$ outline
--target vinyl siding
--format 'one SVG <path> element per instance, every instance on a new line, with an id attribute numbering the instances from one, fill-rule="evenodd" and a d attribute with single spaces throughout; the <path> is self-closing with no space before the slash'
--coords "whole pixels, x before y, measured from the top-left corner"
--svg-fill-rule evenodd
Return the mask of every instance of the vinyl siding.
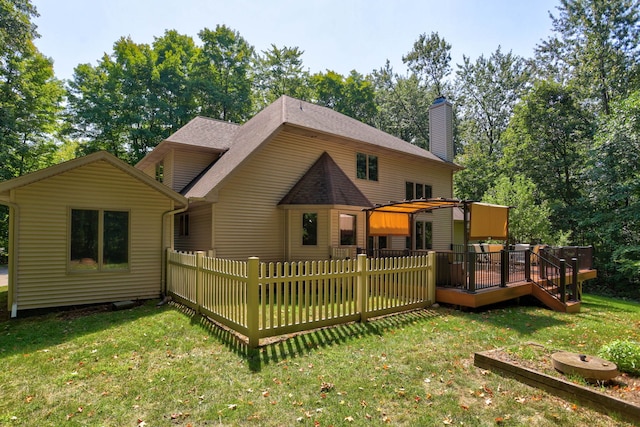
<path id="1" fill-rule="evenodd" d="M 267 261 L 281 261 L 286 257 L 285 210 L 277 207 L 278 203 L 325 150 L 369 199 L 373 203 L 385 203 L 391 200 L 402 200 L 405 196 L 405 182 L 409 181 L 432 185 L 434 197 L 452 197 L 451 169 L 446 166 L 364 144 L 358 145 L 349 141 L 326 141 L 287 132 L 282 132 L 238 168 L 219 189 L 214 218 L 215 248 L 217 256 L 234 259 L 244 259 L 250 256 L 258 256 Z M 445 209 L 426 215 L 434 220 L 434 249 L 449 249 L 452 241 L 451 209 Z M 377 182 L 356 179 L 356 154 L 359 152 L 378 156 L 379 178 Z M 365 220 L 362 211 L 356 211 L 358 215 L 358 246 L 364 246 Z M 331 244 L 338 243 L 337 219 L 338 212 L 333 212 L 336 218 L 331 220 L 332 228 Z M 403 240 L 393 239 L 394 244 Z"/>
<path id="2" fill-rule="evenodd" d="M 159 296 L 161 284 L 162 232 L 162 214 L 173 208 L 173 202 L 141 182 L 104 161 L 99 161 L 14 190 L 14 201 L 21 206 L 20 219 L 17 282 L 17 298 L 18 310 L 47 307 L 107 302 L 131 299 L 155 298 Z M 125 272 L 71 272 L 67 271 L 69 251 L 68 241 L 70 212 L 72 208 L 123 210 L 130 211 L 130 269 Z"/>
<path id="3" fill-rule="evenodd" d="M 286 214 L 289 218 L 288 223 L 290 226 L 288 230 L 290 237 L 290 248 L 288 256 L 286 257 L 288 261 L 308 261 L 328 259 L 330 255 L 329 226 L 329 209 L 322 207 L 317 207 L 309 206 L 308 208 L 287 210 Z M 302 217 L 304 213 L 317 213 L 318 217 L 318 226 L 317 245 L 302 245 Z"/>
<path id="4" fill-rule="evenodd" d="M 173 161 L 166 161 L 171 159 L 165 158 L 165 169 L 169 165 L 171 176 L 170 182 L 166 184 L 179 193 L 185 187 L 217 158 L 218 154 L 213 154 L 209 151 L 185 149 L 186 150 L 173 150 Z"/>
<path id="5" fill-rule="evenodd" d="M 212 213 L 212 207 L 209 203 L 189 209 L 188 213 L 176 215 L 174 221 L 175 250 L 183 251 L 209 251 L 212 247 L 211 241 Z M 189 236 L 179 236 L 179 226 L 180 216 L 185 214 L 189 215 Z"/>

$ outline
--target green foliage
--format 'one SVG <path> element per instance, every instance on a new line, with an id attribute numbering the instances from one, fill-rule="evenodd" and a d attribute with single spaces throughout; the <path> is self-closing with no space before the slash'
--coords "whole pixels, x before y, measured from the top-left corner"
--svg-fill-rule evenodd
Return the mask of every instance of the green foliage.
<path id="1" fill-rule="evenodd" d="M 545 69 L 543 78 L 552 77 L 560 81 L 572 80 L 580 98 L 584 100 L 594 100 L 603 114 L 610 114 L 610 104 L 613 100 L 623 97 L 638 84 L 638 62 L 640 55 L 637 47 L 640 43 L 640 3 L 636 0 L 561 0 L 557 16 L 551 15 L 554 35 L 540 45 L 537 50 L 538 68 Z"/>
<path id="2" fill-rule="evenodd" d="M 440 38 L 437 32 L 432 32 L 428 37 L 425 33 L 421 34 L 416 42 L 414 42 L 413 49 L 402 58 L 403 62 L 408 65 L 410 70 L 422 79 L 427 87 L 433 87 L 436 97 L 444 95 L 448 88 L 445 79 L 451 72 L 451 45 L 444 38 Z"/>
<path id="3" fill-rule="evenodd" d="M 303 70 L 303 63 L 301 57 L 304 52 L 297 47 L 287 47 L 279 48 L 273 43 L 270 48 L 257 57 L 255 71 L 255 89 L 257 101 L 256 110 L 261 110 L 284 94 L 298 99 L 306 100 L 310 99 L 309 73 Z"/>
<path id="4" fill-rule="evenodd" d="M 483 54 L 473 63 L 469 57 L 463 56 L 463 64 L 458 68 L 456 83 L 461 123 L 458 135 L 460 139 L 461 151 L 456 161 L 467 169 L 457 173 L 455 177 L 455 193 L 458 198 L 477 200 L 492 186 L 494 180 L 501 174 L 495 169 L 503 155 L 504 143 L 503 134 L 507 127 L 515 105 L 525 89 L 528 76 L 523 59 L 511 53 L 504 54 L 499 48 L 486 59 Z"/>
<path id="5" fill-rule="evenodd" d="M 600 357 L 615 363 L 617 366 L 619 371 L 628 373 L 634 375 L 640 376 L 640 343 L 626 340 L 616 340 L 603 346 L 598 353 Z"/>
<path id="6" fill-rule="evenodd" d="M 53 137 L 57 130 L 63 95 L 62 83 L 54 78 L 52 60 L 41 54 L 32 43 L 36 36 L 35 27 L 29 20 L 36 15 L 35 9 L 28 1 L 16 0 L 12 1 L 2 0 L 0 4 L 0 165 L 0 180 L 16 177 L 51 164 L 51 156 L 55 148 Z"/>
<path id="7" fill-rule="evenodd" d="M 407 76 L 402 76 L 395 73 L 387 60 L 386 65 L 372 74 L 373 83 L 375 90 L 375 102 L 378 111 L 374 123 L 376 127 L 390 134 L 423 148 L 429 148 L 429 130 L 428 117 L 429 107 L 435 96 L 433 90 L 421 84 L 420 79 L 414 74 Z"/>
<path id="8" fill-rule="evenodd" d="M 502 176 L 497 179 L 494 186 L 485 193 L 482 201 L 489 203 L 512 206 L 509 216 L 509 243 L 523 242 L 528 243 L 550 243 L 552 239 L 549 219 L 551 211 L 546 201 L 537 201 L 535 196 L 538 192 L 534 183 L 522 175 L 516 175 L 512 177 Z"/>
<path id="9" fill-rule="evenodd" d="M 316 73 L 310 77 L 310 83 L 312 90 L 312 99 L 319 104 L 335 110 L 348 116 L 366 123 L 372 123 L 374 119 L 377 109 L 374 101 L 374 88 L 370 79 L 353 70 L 346 78 L 332 70 L 325 73 Z"/>
<path id="10" fill-rule="evenodd" d="M 540 191 L 539 198 L 547 200 L 553 210 L 553 227 L 559 230 L 577 232 L 577 225 L 575 219 L 575 208 L 581 195 L 582 187 L 582 174 L 593 135 L 595 121 L 592 115 L 582 108 L 570 89 L 559 84 L 549 81 L 538 81 L 515 108 L 506 131 L 503 164 L 505 169 L 511 173 L 522 173 L 533 181 Z"/>
<path id="11" fill-rule="evenodd" d="M 195 62 L 194 76 L 196 96 L 201 107 L 199 113 L 205 116 L 227 121 L 239 123 L 246 121 L 252 110 L 251 91 L 252 87 L 250 73 L 253 62 L 254 48 L 237 32 L 224 25 L 217 25 L 215 30 L 205 29 L 198 33 L 203 45 Z"/>

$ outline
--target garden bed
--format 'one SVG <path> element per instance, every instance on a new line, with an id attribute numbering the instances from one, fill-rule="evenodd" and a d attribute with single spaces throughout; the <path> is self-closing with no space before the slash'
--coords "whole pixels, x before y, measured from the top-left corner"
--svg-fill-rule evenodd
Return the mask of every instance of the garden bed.
<path id="1" fill-rule="evenodd" d="M 474 363 L 477 367 L 489 370 L 516 379 L 521 382 L 541 389 L 570 401 L 576 401 L 583 405 L 607 414 L 618 413 L 622 418 L 635 422 L 640 422 L 640 378 L 628 375 L 624 373 L 606 382 L 589 383 L 577 376 L 567 376 L 557 371 L 553 367 L 551 356 L 555 351 L 534 343 L 527 343 L 512 349 L 497 349 L 475 354 Z"/>

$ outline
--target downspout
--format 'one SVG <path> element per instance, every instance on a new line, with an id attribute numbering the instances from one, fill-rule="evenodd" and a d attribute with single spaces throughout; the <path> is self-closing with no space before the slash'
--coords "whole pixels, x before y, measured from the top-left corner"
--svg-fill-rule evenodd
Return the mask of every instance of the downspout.
<path id="1" fill-rule="evenodd" d="M 173 216 L 184 212 L 189 208 L 188 201 L 185 207 L 177 209 L 167 211 L 162 214 L 161 231 L 161 246 L 162 250 L 161 261 L 161 292 L 163 299 L 166 295 L 166 258 L 165 237 L 165 222 L 168 216 Z M 171 227 L 172 232 L 174 227 Z"/>
<path id="2" fill-rule="evenodd" d="M 18 260 L 16 246 L 16 242 L 18 242 L 19 232 L 20 206 L 16 203 L 4 200 L 0 200 L 0 204 L 6 205 L 11 209 L 13 209 L 13 215 L 9 214 L 10 221 L 10 225 L 13 221 L 13 226 L 9 233 L 9 250 L 8 254 L 11 261 L 8 267 L 9 288 L 10 292 L 9 301 L 11 305 L 11 318 L 17 317 L 17 301 L 16 276 L 18 265 Z"/>

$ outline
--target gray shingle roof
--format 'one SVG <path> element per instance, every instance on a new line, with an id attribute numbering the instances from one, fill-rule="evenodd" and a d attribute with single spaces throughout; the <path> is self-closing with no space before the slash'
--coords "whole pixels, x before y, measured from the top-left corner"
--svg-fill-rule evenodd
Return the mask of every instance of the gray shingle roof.
<path id="1" fill-rule="evenodd" d="M 198 146 L 228 147 L 228 151 L 196 182 L 191 186 L 185 195 L 190 198 L 204 198 L 222 182 L 263 144 L 265 144 L 286 126 L 321 133 L 402 153 L 423 158 L 459 170 L 457 165 L 442 160 L 430 152 L 328 108 L 316 105 L 286 96 L 282 96 L 241 126 L 215 121 L 209 123 L 203 118 L 194 119 L 166 140 L 168 141 Z"/>
<path id="2" fill-rule="evenodd" d="M 214 152 L 222 152 L 228 149 L 234 143 L 234 137 L 241 125 L 204 117 L 195 117 L 185 125 L 162 142 L 136 165 L 137 168 L 142 169 L 161 160 L 169 150 L 177 145 L 184 146 L 189 146 L 198 149 L 202 149 Z"/>
<path id="3" fill-rule="evenodd" d="M 324 152 L 281 201 L 279 205 L 342 205 L 368 207 L 374 206 L 367 198 L 355 185 L 335 162 L 328 153 Z"/>

